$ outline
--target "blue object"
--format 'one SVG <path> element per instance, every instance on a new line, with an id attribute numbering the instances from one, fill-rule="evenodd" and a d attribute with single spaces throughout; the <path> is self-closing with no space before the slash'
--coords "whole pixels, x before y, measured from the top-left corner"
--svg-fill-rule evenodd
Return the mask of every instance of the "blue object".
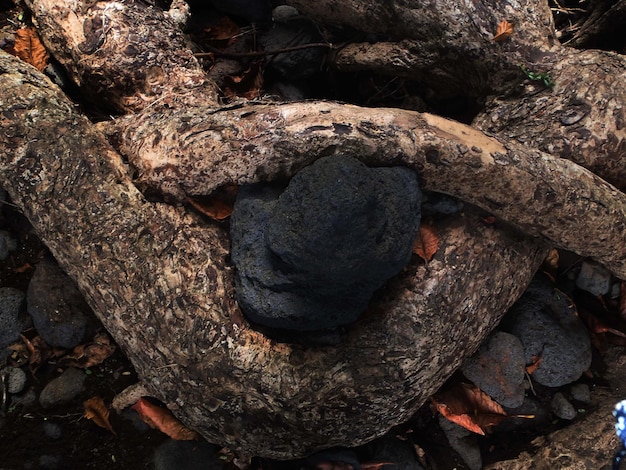
<path id="1" fill-rule="evenodd" d="M 616 418 L 616 422 L 615 426 L 617 435 L 623 445 L 614 457 L 612 469 L 615 470 L 619 470 L 622 461 L 626 455 L 626 400 L 623 400 L 616 404 L 613 414 Z"/>

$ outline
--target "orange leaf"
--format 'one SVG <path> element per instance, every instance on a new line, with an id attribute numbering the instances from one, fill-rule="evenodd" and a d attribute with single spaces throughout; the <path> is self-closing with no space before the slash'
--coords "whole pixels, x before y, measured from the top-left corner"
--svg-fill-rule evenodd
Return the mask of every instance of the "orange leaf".
<path id="1" fill-rule="evenodd" d="M 430 261 L 438 249 L 439 240 L 433 227 L 427 224 L 421 224 L 420 226 L 418 235 L 414 243 L 413 252 L 423 259 L 427 262 Z"/>
<path id="2" fill-rule="evenodd" d="M 227 16 L 221 18 L 215 25 L 208 27 L 203 30 L 207 35 L 207 39 L 211 41 L 226 41 L 227 45 L 230 45 L 235 42 L 237 37 L 240 35 L 240 27 L 232 20 Z"/>
<path id="3" fill-rule="evenodd" d="M 503 20 L 498 24 L 496 34 L 493 39 L 497 42 L 501 42 L 505 40 L 511 36 L 513 32 L 514 28 L 512 24 L 505 20 Z"/>
<path id="4" fill-rule="evenodd" d="M 109 419 L 109 412 L 102 398 L 98 396 L 96 396 L 84 402 L 83 405 L 85 409 L 85 417 L 93 421 L 98 426 L 108 430 L 113 434 L 116 435 L 116 434 L 111 425 Z"/>
<path id="5" fill-rule="evenodd" d="M 43 71 L 48 64 L 49 57 L 47 52 L 40 40 L 34 27 L 25 27 L 17 30 L 15 34 L 15 42 L 13 48 L 15 55 L 24 61 L 36 67 L 39 71 Z"/>
<path id="6" fill-rule="evenodd" d="M 248 99 L 254 99 L 259 97 L 261 92 L 261 88 L 263 84 L 262 61 L 258 61 L 252 63 L 248 69 L 239 76 L 226 76 L 224 82 L 224 93 L 226 97 L 231 98 L 236 96 Z"/>
<path id="7" fill-rule="evenodd" d="M 132 407 L 148 425 L 159 430 L 175 440 L 194 440 L 199 438 L 198 434 L 186 427 L 176 418 L 172 414 L 168 409 L 154 404 L 146 399 L 141 398 Z"/>
<path id="8" fill-rule="evenodd" d="M 483 435 L 488 428 L 499 423 L 508 416 L 505 412 L 502 407 L 481 390 L 473 385 L 461 383 L 443 392 L 439 392 L 430 399 L 438 411 L 449 420 L 473 432 Z"/>
<path id="9" fill-rule="evenodd" d="M 232 213 L 238 187 L 233 184 L 229 184 L 215 191 L 209 196 L 203 197 L 187 198 L 188 202 L 197 210 L 203 214 L 215 220 L 221 221 L 229 217 Z"/>
<path id="10" fill-rule="evenodd" d="M 542 361 L 542 357 L 540 356 L 532 356 L 532 363 L 526 366 L 526 372 L 529 374 L 533 374 L 540 365 L 541 365 Z"/>
<path id="11" fill-rule="evenodd" d="M 95 335 L 92 341 L 88 343 L 76 346 L 69 355 L 62 358 L 59 362 L 61 366 L 69 366 L 83 368 L 88 368 L 100 364 L 115 352 L 116 347 L 106 333 L 100 333 Z"/>

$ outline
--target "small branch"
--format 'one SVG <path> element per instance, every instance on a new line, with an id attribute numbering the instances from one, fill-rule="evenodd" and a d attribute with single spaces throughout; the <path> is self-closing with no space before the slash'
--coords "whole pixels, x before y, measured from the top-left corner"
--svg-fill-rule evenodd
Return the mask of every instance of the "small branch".
<path id="1" fill-rule="evenodd" d="M 275 50 L 267 51 L 243 52 L 245 53 L 228 52 L 209 45 L 205 46 L 210 52 L 200 53 L 196 53 L 193 55 L 197 58 L 201 58 L 210 57 L 214 54 L 229 58 L 248 58 L 273 56 L 278 54 L 291 52 L 311 48 L 322 48 L 333 49 L 333 45 L 329 43 L 309 43 Z"/>

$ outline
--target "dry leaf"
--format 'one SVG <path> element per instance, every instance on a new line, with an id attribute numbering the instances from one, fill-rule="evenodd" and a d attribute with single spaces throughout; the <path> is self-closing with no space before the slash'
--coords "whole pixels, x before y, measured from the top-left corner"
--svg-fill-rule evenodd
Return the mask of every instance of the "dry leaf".
<path id="1" fill-rule="evenodd" d="M 143 421 L 153 428 L 159 429 L 159 430 L 175 440 L 194 440 L 199 438 L 198 434 L 186 427 L 176 418 L 172 414 L 168 409 L 154 404 L 146 399 L 142 398 L 136 404 L 131 407 L 139 414 Z"/>
<path id="2" fill-rule="evenodd" d="M 197 210 L 203 214 L 215 220 L 221 221 L 229 217 L 232 213 L 238 189 L 237 185 L 229 184 L 215 191 L 209 196 L 205 197 L 187 198 L 188 202 Z"/>
<path id="3" fill-rule="evenodd" d="M 439 239 L 438 238 L 433 227 L 427 224 L 421 224 L 420 226 L 418 235 L 414 243 L 413 252 L 426 261 L 429 262 L 437 251 Z"/>
<path id="4" fill-rule="evenodd" d="M 26 27 L 17 30 L 15 34 L 15 42 L 13 47 L 13 51 L 15 55 L 24 61 L 36 67 L 39 71 L 43 71 L 48 64 L 49 57 L 47 52 L 40 40 L 34 27 Z"/>
<path id="5" fill-rule="evenodd" d="M 497 42 L 501 42 L 505 40 L 511 36 L 513 32 L 514 28 L 512 24 L 505 20 L 503 20 L 498 24 L 496 34 L 493 39 Z"/>
<path id="6" fill-rule="evenodd" d="M 210 41 L 225 41 L 227 46 L 232 45 L 240 34 L 240 27 L 232 20 L 228 17 L 222 17 L 215 25 L 202 29 L 206 34 L 206 38 Z"/>
<path id="7" fill-rule="evenodd" d="M 62 358 L 59 362 L 61 366 L 69 366 L 83 368 L 88 368 L 100 364 L 115 352 L 116 347 L 112 342 L 109 336 L 105 333 L 99 333 L 94 336 L 93 340 L 89 343 L 76 346 L 69 355 Z"/>
<path id="8" fill-rule="evenodd" d="M 445 391 L 438 393 L 430 399 L 437 410 L 445 417 L 449 420 L 473 432 L 483 435 L 490 427 L 498 424 L 507 417 L 506 413 L 501 406 L 478 388 L 469 384 L 460 383 Z"/>
<path id="9" fill-rule="evenodd" d="M 13 271 L 17 273 L 23 273 L 25 272 L 33 269 L 32 264 L 31 266 L 28 262 L 16 268 L 13 268 Z"/>
<path id="10" fill-rule="evenodd" d="M 52 348 L 38 335 L 29 340 L 25 335 L 20 335 L 29 353 L 29 367 L 33 375 L 39 368 L 53 353 Z"/>
<path id="11" fill-rule="evenodd" d="M 540 356 L 532 356 L 532 363 L 526 366 L 525 370 L 529 375 L 533 374 L 540 365 L 541 365 L 542 361 L 542 357 Z"/>
<path id="12" fill-rule="evenodd" d="M 256 61 L 251 64 L 250 67 L 239 76 L 231 76 L 225 77 L 224 84 L 224 95 L 227 97 L 232 98 L 236 96 L 248 99 L 254 99 L 259 97 L 263 83 L 262 61 Z"/>
<path id="13" fill-rule="evenodd" d="M 108 430 L 113 434 L 116 435 L 116 434 L 111 425 L 109 419 L 109 411 L 101 397 L 97 396 L 84 402 L 83 404 L 85 411 L 85 417 L 93 421 L 98 426 Z"/>

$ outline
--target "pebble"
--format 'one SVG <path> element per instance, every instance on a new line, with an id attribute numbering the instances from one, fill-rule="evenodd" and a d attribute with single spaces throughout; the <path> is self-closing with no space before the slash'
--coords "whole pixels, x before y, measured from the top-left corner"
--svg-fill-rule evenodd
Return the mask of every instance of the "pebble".
<path id="1" fill-rule="evenodd" d="M 526 365 L 533 363 L 537 358 L 541 358 L 541 362 L 532 374 L 533 379 L 543 385 L 550 387 L 558 387 L 577 381 L 590 366 L 592 357 L 589 333 L 576 313 L 572 302 L 566 295 L 552 287 L 548 282 L 541 280 L 534 280 L 522 296 L 507 313 L 501 324 L 501 329 L 517 336 L 523 345 Z"/>
<path id="2" fill-rule="evenodd" d="M 591 393 L 588 385 L 581 383 L 576 383 L 571 386 L 570 390 L 570 394 L 573 400 L 583 403 L 587 404 L 591 402 Z"/>
<path id="3" fill-rule="evenodd" d="M 465 377 L 496 401 L 503 406 L 513 408 L 520 406 L 523 402 L 525 391 L 524 387 L 525 367 L 524 349 L 519 339 L 514 335 L 500 331 L 496 331 L 490 335 L 488 339 L 481 347 L 477 353 L 465 362 L 461 369 Z"/>
<path id="4" fill-rule="evenodd" d="M 64 273 L 53 258 L 45 257 L 38 263 L 28 287 L 27 296 L 27 307 L 38 333 L 50 346 L 71 349 L 82 342 L 86 337 L 94 332 L 97 322 L 91 310 L 71 278 Z"/>
<path id="5" fill-rule="evenodd" d="M 20 339 L 20 332 L 28 326 L 31 321 L 25 311 L 25 294 L 21 291 L 15 288 L 9 287 L 0 287 L 0 349 L 3 349 L 10 344 Z"/>
<path id="6" fill-rule="evenodd" d="M 23 369 L 16 367 L 10 367 L 10 365 L 7 369 L 7 391 L 12 394 L 16 394 L 21 392 L 24 388 L 27 382 L 27 376 Z"/>
<path id="7" fill-rule="evenodd" d="M 10 252 L 16 250 L 17 246 L 16 240 L 10 236 L 9 232 L 4 230 L 0 230 L 0 261 L 6 260 L 9 256 Z"/>
<path id="8" fill-rule="evenodd" d="M 170 439 L 161 444 L 155 451 L 153 456 L 154 470 L 220 470 L 224 467 L 224 463 L 219 457 L 217 453 L 218 449 L 217 447 L 202 440 L 194 441 L 179 441 Z"/>
<path id="9" fill-rule="evenodd" d="M 476 434 L 448 420 L 442 416 L 439 416 L 439 424 L 446 436 L 450 445 L 459 455 L 471 470 L 480 470 L 482 467 L 482 458 Z"/>
<path id="10" fill-rule="evenodd" d="M 84 390 L 84 383 L 86 376 L 84 372 L 78 369 L 69 367 L 61 375 L 48 383 L 41 392 L 39 399 L 40 405 L 44 408 L 48 408 L 65 403 L 69 402 Z"/>
<path id="11" fill-rule="evenodd" d="M 62 429 L 60 425 L 53 422 L 47 421 L 43 423 L 43 429 L 45 434 L 49 439 L 56 440 L 60 439 L 62 436 Z"/>
<path id="12" fill-rule="evenodd" d="M 609 292 L 611 284 L 611 274 L 607 269 L 597 263 L 589 260 L 584 260 L 576 280 L 576 286 L 590 293 L 595 296 L 601 296 L 606 294 Z"/>
<path id="13" fill-rule="evenodd" d="M 559 418 L 567 420 L 571 420 L 575 418 L 577 414 L 577 412 L 573 405 L 569 402 L 561 392 L 556 392 L 553 396 L 550 403 L 551 408 L 554 414 Z"/>

